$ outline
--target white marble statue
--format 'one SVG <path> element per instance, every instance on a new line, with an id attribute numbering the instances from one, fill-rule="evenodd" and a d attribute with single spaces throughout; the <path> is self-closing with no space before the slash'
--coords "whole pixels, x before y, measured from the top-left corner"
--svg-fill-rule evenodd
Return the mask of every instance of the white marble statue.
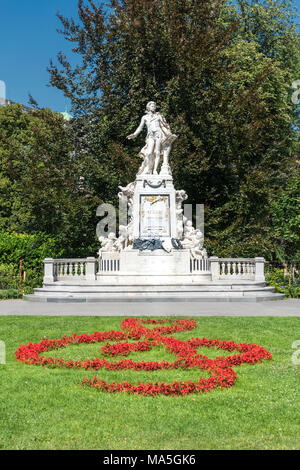
<path id="1" fill-rule="evenodd" d="M 162 155 L 163 159 L 161 173 L 170 174 L 169 160 L 169 156 L 172 144 L 177 137 L 175 134 L 172 134 L 170 128 L 165 119 L 159 112 L 156 112 L 156 102 L 150 101 L 146 107 L 146 113 L 142 118 L 140 124 L 134 133 L 127 136 L 128 139 L 135 139 L 140 134 L 145 124 L 147 128 L 146 145 L 141 150 L 139 156 L 143 158 L 143 162 L 137 174 L 158 174 L 158 167 Z"/>
<path id="2" fill-rule="evenodd" d="M 191 258 L 198 259 L 205 258 L 207 257 L 207 253 L 205 249 L 203 247 L 203 235 L 201 231 L 199 230 L 195 230 L 195 233 L 192 238 L 193 240 L 193 244 L 194 246 L 190 248 Z"/>
<path id="3" fill-rule="evenodd" d="M 127 225 L 120 225 L 118 238 L 112 231 L 107 237 L 99 237 L 100 244 L 99 257 L 104 252 L 116 252 L 120 253 L 124 251 L 133 250 L 134 239 L 143 238 L 141 234 L 147 233 L 147 238 L 155 238 L 157 234 L 152 227 L 156 224 L 159 228 L 161 235 L 162 248 L 169 253 L 179 250 L 181 246 L 185 251 L 189 251 L 191 259 L 196 258 L 202 258 L 206 256 L 206 252 L 203 247 L 203 235 L 201 231 L 194 228 L 191 221 L 186 218 L 183 213 L 183 203 L 188 197 L 184 190 L 175 190 L 168 159 L 172 144 L 177 136 L 172 134 L 169 126 L 162 115 L 156 111 L 156 103 L 152 101 L 147 104 L 146 113 L 142 118 L 140 124 L 134 133 L 127 136 L 128 139 L 133 139 L 139 136 L 145 125 L 147 129 L 146 144 L 140 152 L 143 162 L 137 174 L 146 176 L 142 178 L 138 178 L 125 186 L 119 186 L 118 196 L 121 203 L 127 204 L 129 219 Z M 164 209 L 153 208 L 149 209 L 145 202 L 150 196 L 154 199 L 151 204 L 162 199 L 168 201 Z M 161 157 L 163 160 L 159 178 L 148 178 L 147 175 L 157 175 Z M 143 231 L 144 218 L 146 222 L 149 231 Z M 163 222 L 167 220 L 165 230 L 162 230 Z M 176 240 L 180 241 L 179 245 Z"/>
<path id="4" fill-rule="evenodd" d="M 120 225 L 119 226 L 119 236 L 116 240 L 114 244 L 114 249 L 115 247 L 117 251 L 121 251 L 128 248 L 128 243 L 130 243 L 129 239 L 128 226 Z"/>
<path id="5" fill-rule="evenodd" d="M 131 182 L 126 186 L 125 187 L 119 186 L 120 191 L 121 190 L 118 194 L 119 199 L 123 200 L 128 203 L 129 208 L 131 208 L 133 203 L 133 198 L 135 186 L 136 183 L 135 182 Z"/>
<path id="6" fill-rule="evenodd" d="M 183 231 L 184 239 L 188 239 L 194 234 L 196 230 L 194 228 L 192 224 L 192 221 L 185 218 L 184 219 L 184 229 Z"/>
<path id="7" fill-rule="evenodd" d="M 114 232 L 108 233 L 108 237 L 100 236 L 99 240 L 101 244 L 101 247 L 98 252 L 100 258 L 103 252 L 119 252 L 124 250 L 128 250 L 132 249 L 133 242 L 132 225 L 131 221 L 127 226 L 121 225 L 119 227 L 119 234 L 118 238 Z"/>
<path id="8" fill-rule="evenodd" d="M 183 206 L 182 208 L 183 201 L 185 201 L 188 197 L 185 191 L 183 190 L 177 190 L 176 193 L 176 217 L 177 237 L 178 239 L 182 239 L 183 235 L 184 220 L 183 217 Z"/>
<path id="9" fill-rule="evenodd" d="M 203 248 L 203 244 L 204 238 L 202 233 L 199 229 L 195 229 L 192 224 L 192 221 L 185 219 L 184 232 L 183 230 L 184 237 L 181 244 L 184 249 L 189 249 L 191 253 L 191 257 L 197 259 L 202 258 L 207 256 L 206 250 Z"/>
<path id="10" fill-rule="evenodd" d="M 118 194 L 119 199 L 125 201 L 127 204 L 128 210 L 129 222 L 127 226 L 121 225 L 119 227 L 119 237 L 116 242 L 116 245 L 120 251 L 123 249 L 127 250 L 132 248 L 133 240 L 133 199 L 136 182 L 131 182 L 125 187 L 119 186 L 120 191 Z"/>
<path id="11" fill-rule="evenodd" d="M 117 240 L 116 236 L 114 232 L 110 232 L 108 235 L 108 237 L 101 236 L 100 235 L 99 240 L 101 244 L 101 247 L 98 252 L 99 256 L 101 257 L 102 252 L 109 252 L 118 251 L 117 247 L 115 245 L 116 240 Z"/>

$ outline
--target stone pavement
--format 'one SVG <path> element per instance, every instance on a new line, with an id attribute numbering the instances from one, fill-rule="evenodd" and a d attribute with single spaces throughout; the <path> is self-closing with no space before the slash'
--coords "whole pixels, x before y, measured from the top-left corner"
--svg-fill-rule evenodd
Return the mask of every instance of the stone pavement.
<path id="1" fill-rule="evenodd" d="M 213 301 L 209 302 L 122 302 L 73 303 L 31 302 L 20 300 L 6 300 L 0 301 L 0 316 L 11 315 L 31 316 L 29 315 L 52 316 L 153 316 L 159 315 L 170 316 L 257 316 L 300 316 L 300 299 L 288 299 L 284 300 L 259 302 L 217 302 Z"/>

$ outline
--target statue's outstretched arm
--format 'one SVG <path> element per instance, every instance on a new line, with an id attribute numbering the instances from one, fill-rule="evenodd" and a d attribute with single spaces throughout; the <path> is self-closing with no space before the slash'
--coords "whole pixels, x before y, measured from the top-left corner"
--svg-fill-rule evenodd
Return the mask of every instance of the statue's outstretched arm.
<path id="1" fill-rule="evenodd" d="M 140 124 L 134 133 L 127 136 L 127 139 L 133 139 L 137 137 L 139 135 L 143 128 L 145 123 L 145 119 L 146 118 L 142 117 Z"/>

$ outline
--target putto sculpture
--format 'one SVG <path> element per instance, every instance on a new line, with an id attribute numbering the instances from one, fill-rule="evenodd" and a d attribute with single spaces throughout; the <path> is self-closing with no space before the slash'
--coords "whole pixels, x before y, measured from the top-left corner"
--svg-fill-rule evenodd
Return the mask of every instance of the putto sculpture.
<path id="1" fill-rule="evenodd" d="M 163 116 L 158 112 L 156 112 L 156 102 L 150 101 L 146 107 L 146 113 L 142 118 L 140 124 L 134 133 L 127 136 L 127 139 L 135 139 L 140 133 L 146 124 L 147 129 L 146 144 L 141 150 L 139 154 L 143 161 L 138 171 L 138 175 L 142 174 L 145 175 L 151 174 L 158 175 L 158 167 L 162 156 L 163 159 L 161 173 L 170 173 L 169 160 L 169 156 L 173 142 L 177 139 L 177 135 L 171 133 L 170 127 Z"/>

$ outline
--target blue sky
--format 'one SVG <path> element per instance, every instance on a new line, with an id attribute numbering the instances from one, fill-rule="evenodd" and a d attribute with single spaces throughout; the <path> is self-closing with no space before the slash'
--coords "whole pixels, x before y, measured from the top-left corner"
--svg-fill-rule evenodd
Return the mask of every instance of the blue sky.
<path id="1" fill-rule="evenodd" d="M 6 98 L 25 104 L 28 104 L 28 92 L 34 97 L 41 107 L 49 107 L 55 111 L 64 111 L 67 103 L 65 98 L 61 92 L 55 88 L 46 86 L 49 82 L 49 74 L 46 70 L 51 58 L 55 61 L 57 52 L 61 50 L 68 56 L 71 50 L 71 46 L 61 34 L 57 33 L 56 28 L 60 27 L 60 22 L 56 15 L 57 10 L 67 17 L 77 17 L 77 0 L 0 0 L 0 38 L 1 42 L 0 51 L 0 79 L 6 83 Z"/>
<path id="2" fill-rule="evenodd" d="M 46 69 L 51 58 L 55 61 L 57 52 L 61 50 L 70 58 L 71 45 L 55 30 L 61 25 L 56 15 L 57 10 L 67 17 L 77 17 L 77 0 L 0 0 L 0 81 L 5 81 L 7 98 L 24 104 L 28 104 L 28 92 L 35 98 L 41 107 L 49 107 L 55 111 L 64 111 L 66 105 L 70 106 L 61 92 L 53 87 L 48 87 L 49 75 Z M 300 11 L 300 0 L 295 0 L 294 4 Z"/>

